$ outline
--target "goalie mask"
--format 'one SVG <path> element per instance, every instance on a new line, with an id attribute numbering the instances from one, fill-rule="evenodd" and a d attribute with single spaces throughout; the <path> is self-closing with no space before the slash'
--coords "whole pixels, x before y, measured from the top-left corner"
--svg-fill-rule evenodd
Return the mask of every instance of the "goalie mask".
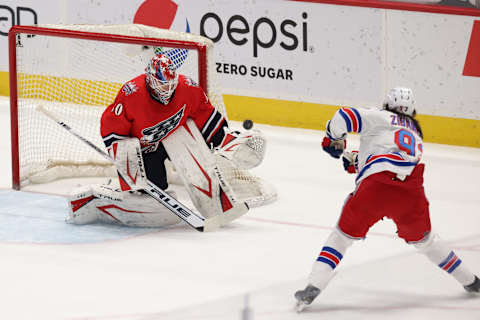
<path id="1" fill-rule="evenodd" d="M 172 95 L 174 92 L 178 83 L 178 76 L 175 65 L 167 55 L 159 54 L 152 58 L 145 70 L 146 78 L 146 84 L 150 90 L 151 94 L 164 105 L 169 103 Z"/>
<path id="2" fill-rule="evenodd" d="M 408 88 L 400 87 L 395 87 L 388 93 L 386 97 L 383 105 L 383 109 L 395 111 L 409 116 L 415 116 L 415 110 L 414 103 L 415 103 L 412 90 Z"/>

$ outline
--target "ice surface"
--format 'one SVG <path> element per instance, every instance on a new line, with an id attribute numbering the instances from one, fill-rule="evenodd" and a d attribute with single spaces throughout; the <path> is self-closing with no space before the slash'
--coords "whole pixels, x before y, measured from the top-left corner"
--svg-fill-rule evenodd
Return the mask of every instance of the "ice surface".
<path id="1" fill-rule="evenodd" d="M 374 225 L 366 240 L 355 243 L 337 268 L 338 274 L 312 305 L 301 314 L 295 314 L 293 292 L 303 287 L 312 263 L 337 220 L 343 201 L 354 185 L 353 177 L 345 174 L 340 162 L 330 158 L 321 151 L 322 132 L 257 125 L 266 135 L 269 142 L 265 162 L 255 172 L 276 186 L 279 193 L 278 202 L 255 210 L 215 233 L 200 233 L 183 226 L 166 229 L 137 230 L 129 228 L 93 226 L 76 227 L 62 224 L 66 204 L 59 197 L 9 191 L 11 184 L 9 113 L 7 100 L 3 99 L 0 104 L 0 150 L 3 157 L 0 171 L 0 227 L 0 302 L 0 319 L 215 319 L 242 319 L 242 312 L 251 316 L 247 319 L 410 319 L 480 319 L 480 297 L 468 295 L 458 283 L 397 237 L 394 224 L 387 220 Z M 432 226 L 475 273 L 480 274 L 480 202 L 479 191 L 480 171 L 480 149 L 439 145 L 425 143 L 424 150 L 426 192 L 431 204 Z M 78 182 L 51 184 L 41 190 L 64 192 Z M 353 136 L 348 145 L 355 146 L 359 140 Z"/>
<path id="2" fill-rule="evenodd" d="M 64 197 L 54 195 L 8 190 L 0 190 L 0 235 L 0 242 L 29 243 L 39 243 L 62 244 L 105 242 L 105 241 L 123 239 L 148 233 L 157 231 L 164 228 L 126 228 L 114 225 L 100 224 L 77 226 L 65 223 L 65 218 L 68 211 L 68 204 Z"/>

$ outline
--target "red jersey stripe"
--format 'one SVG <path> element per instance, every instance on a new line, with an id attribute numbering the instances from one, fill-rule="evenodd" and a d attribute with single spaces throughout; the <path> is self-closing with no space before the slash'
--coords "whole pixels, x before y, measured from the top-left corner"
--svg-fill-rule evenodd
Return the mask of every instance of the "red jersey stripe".
<path id="1" fill-rule="evenodd" d="M 346 108 L 342 108 L 342 109 L 349 117 L 352 123 L 352 131 L 354 132 L 358 132 L 358 121 L 355 115 L 350 109 Z"/>

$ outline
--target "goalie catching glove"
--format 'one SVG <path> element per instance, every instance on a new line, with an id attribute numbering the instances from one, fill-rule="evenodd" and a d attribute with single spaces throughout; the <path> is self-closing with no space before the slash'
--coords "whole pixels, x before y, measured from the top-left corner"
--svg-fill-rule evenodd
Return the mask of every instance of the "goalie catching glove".
<path id="1" fill-rule="evenodd" d="M 262 133 L 258 130 L 251 130 L 247 132 L 234 131 L 225 133 L 225 137 L 220 146 L 214 149 L 214 153 L 227 159 L 234 163 L 238 167 L 236 168 L 247 170 L 258 166 L 263 160 L 266 148 L 266 140 Z M 229 129 L 225 127 L 226 132 Z"/>

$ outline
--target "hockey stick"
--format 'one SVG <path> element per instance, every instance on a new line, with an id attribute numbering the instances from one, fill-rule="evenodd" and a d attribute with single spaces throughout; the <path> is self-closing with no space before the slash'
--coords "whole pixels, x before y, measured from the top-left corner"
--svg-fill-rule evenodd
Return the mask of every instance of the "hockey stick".
<path id="1" fill-rule="evenodd" d="M 147 179 L 147 188 L 144 189 L 146 193 L 166 207 L 173 213 L 192 227 L 201 232 L 206 231 L 211 231 L 218 228 L 219 224 L 215 219 L 206 219 L 198 215 L 161 189 L 152 182 Z M 113 159 L 104 151 L 87 139 L 78 133 L 65 123 L 56 118 L 53 114 L 48 111 L 41 105 L 38 105 L 34 108 L 55 122 L 60 126 L 89 146 L 106 159 L 111 162 L 114 163 Z M 128 182 L 129 181 L 124 173 L 117 171 L 124 181 Z"/>

